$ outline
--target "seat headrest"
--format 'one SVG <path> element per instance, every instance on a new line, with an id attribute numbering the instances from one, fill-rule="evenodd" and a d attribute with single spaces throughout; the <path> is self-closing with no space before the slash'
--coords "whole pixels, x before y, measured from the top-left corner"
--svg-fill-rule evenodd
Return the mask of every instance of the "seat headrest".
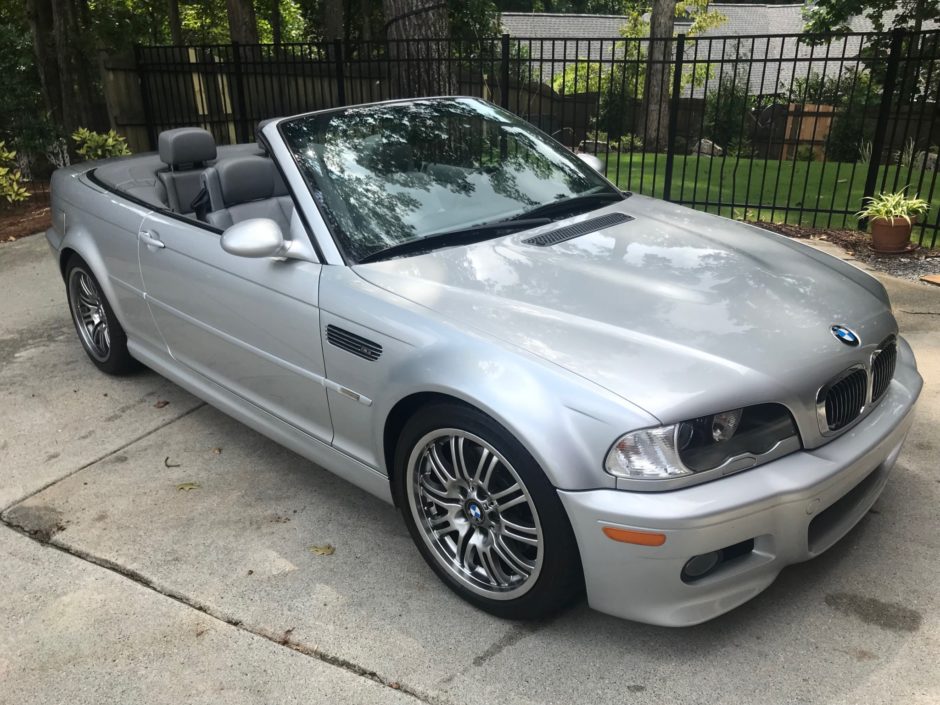
<path id="1" fill-rule="evenodd" d="M 222 161 L 215 166 L 218 177 L 222 200 L 226 207 L 263 199 L 271 198 L 275 195 L 276 173 L 273 162 L 269 158 L 258 156 L 246 156 Z"/>
<path id="2" fill-rule="evenodd" d="M 158 143 L 159 156 L 162 162 L 171 166 L 187 164 L 196 164 L 214 160 L 217 153 L 214 139 L 208 131 L 201 128 L 186 127 L 163 131 L 159 134 Z"/>

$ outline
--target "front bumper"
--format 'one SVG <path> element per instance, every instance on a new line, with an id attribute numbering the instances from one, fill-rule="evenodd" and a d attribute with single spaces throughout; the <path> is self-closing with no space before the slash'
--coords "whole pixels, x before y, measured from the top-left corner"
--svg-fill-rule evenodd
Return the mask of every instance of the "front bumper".
<path id="1" fill-rule="evenodd" d="M 658 493 L 611 490 L 558 491 L 578 540 L 589 604 L 601 612 L 641 622 L 669 626 L 687 626 L 709 620 L 749 600 L 768 587 L 785 566 L 818 556 L 844 536 L 868 511 L 882 492 L 913 419 L 913 409 L 923 384 L 909 346 L 902 340 L 895 377 L 879 405 L 851 430 L 822 447 L 790 455 L 749 471 L 685 489 Z M 684 582 L 680 575 L 686 562 L 695 556 L 753 540 L 753 550 L 720 565 L 714 572 L 694 582 Z M 667 541 L 659 548 L 611 541 L 602 531 L 605 526 L 664 533 Z"/>

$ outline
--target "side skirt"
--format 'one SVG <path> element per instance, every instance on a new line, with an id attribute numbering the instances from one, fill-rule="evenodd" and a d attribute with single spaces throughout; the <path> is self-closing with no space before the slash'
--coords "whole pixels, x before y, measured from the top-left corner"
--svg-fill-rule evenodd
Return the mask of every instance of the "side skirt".
<path id="1" fill-rule="evenodd" d="M 151 348 L 136 341 L 128 340 L 128 349 L 133 356 L 145 365 L 245 425 L 384 501 L 393 504 L 389 480 L 387 476 L 274 416 L 248 401 L 232 393 L 199 374 L 181 367 L 165 355 L 155 352 Z"/>

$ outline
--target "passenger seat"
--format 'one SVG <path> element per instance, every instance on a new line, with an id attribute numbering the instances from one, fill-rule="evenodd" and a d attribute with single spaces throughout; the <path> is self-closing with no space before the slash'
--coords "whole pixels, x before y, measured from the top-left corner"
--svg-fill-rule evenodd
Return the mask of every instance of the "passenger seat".
<path id="1" fill-rule="evenodd" d="M 223 230 L 238 222 L 253 218 L 269 218 L 278 223 L 286 237 L 290 231 L 290 224 L 293 211 L 293 202 L 271 159 L 259 156 L 245 156 L 220 161 L 216 166 L 207 168 L 202 178 L 209 195 L 211 209 L 206 218 L 209 223 Z"/>
<path id="2" fill-rule="evenodd" d="M 207 131 L 201 128 L 187 127 L 161 131 L 158 140 L 158 148 L 160 160 L 167 165 L 167 169 L 158 171 L 157 175 L 166 190 L 167 203 L 172 211 L 185 215 L 192 215 L 193 209 L 192 204 L 202 186 L 201 178 L 208 162 L 215 160 L 217 153 L 214 137 Z"/>

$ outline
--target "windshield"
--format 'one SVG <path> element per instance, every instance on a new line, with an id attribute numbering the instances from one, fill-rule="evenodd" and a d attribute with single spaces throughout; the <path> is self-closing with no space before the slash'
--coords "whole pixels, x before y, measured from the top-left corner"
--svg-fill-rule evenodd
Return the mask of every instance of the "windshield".
<path id="1" fill-rule="evenodd" d="M 348 256 L 357 262 L 382 250 L 427 236 L 521 216 L 547 203 L 600 192 L 617 193 L 599 174 L 526 122 L 483 101 L 466 97 L 366 106 L 301 117 L 281 123 L 280 130 L 326 218 Z"/>

